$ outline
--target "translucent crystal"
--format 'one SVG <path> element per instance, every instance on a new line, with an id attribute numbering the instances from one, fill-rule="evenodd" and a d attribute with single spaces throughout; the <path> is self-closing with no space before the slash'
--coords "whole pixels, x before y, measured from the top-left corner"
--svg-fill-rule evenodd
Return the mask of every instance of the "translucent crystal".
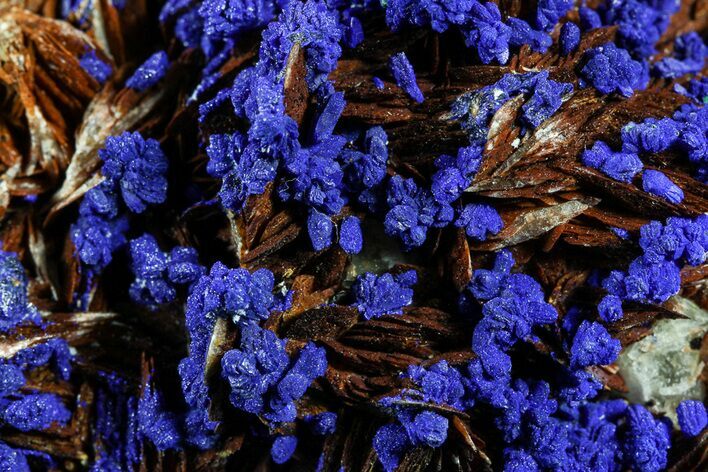
<path id="1" fill-rule="evenodd" d="M 699 347 L 693 348 L 691 342 L 697 339 L 701 340 L 708 330 L 708 313 L 686 298 L 675 297 L 670 301 L 671 309 L 685 316 L 685 319 L 662 320 L 656 323 L 652 334 L 625 349 L 619 357 L 617 364 L 629 390 L 627 397 L 632 402 L 649 403 L 656 412 L 663 412 L 676 423 L 675 410 L 681 400 L 688 399 L 703 400 L 705 392 L 699 377 L 704 366 L 700 359 Z"/>

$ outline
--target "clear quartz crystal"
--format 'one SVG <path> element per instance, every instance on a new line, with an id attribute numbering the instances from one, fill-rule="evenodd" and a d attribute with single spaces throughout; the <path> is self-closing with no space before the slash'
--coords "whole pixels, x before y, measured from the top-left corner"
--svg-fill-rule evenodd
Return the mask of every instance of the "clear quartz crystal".
<path id="1" fill-rule="evenodd" d="M 699 378 L 704 366 L 700 358 L 699 348 L 693 349 L 690 341 L 703 338 L 708 330 L 708 313 L 686 298 L 673 297 L 671 301 L 671 309 L 685 316 L 685 319 L 662 320 L 656 323 L 652 334 L 627 348 L 620 354 L 617 364 L 629 390 L 627 397 L 632 402 L 649 403 L 654 411 L 664 413 L 676 423 L 675 410 L 681 400 L 688 399 L 703 400 L 705 393 L 703 385 Z"/>

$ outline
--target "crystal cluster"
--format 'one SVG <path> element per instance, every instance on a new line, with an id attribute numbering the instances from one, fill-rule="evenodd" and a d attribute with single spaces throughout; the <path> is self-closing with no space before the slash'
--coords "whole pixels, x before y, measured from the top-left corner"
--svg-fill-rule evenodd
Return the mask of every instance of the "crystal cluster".
<path id="1" fill-rule="evenodd" d="M 24 432 L 45 430 L 57 425 L 66 425 L 71 417 L 71 413 L 58 394 L 37 391 L 28 384 L 28 378 L 38 369 L 49 367 L 56 377 L 67 382 L 70 378 L 72 369 L 72 356 L 69 346 L 63 339 L 53 338 L 34 344 L 28 343 L 18 351 L 5 351 L 0 360 L 0 428 L 11 428 Z M 28 301 L 28 279 L 20 262 L 14 254 L 0 251 L 2 322 L 0 332 L 7 333 L 19 325 L 30 323 L 42 323 L 38 309 Z M 27 456 L 35 457 L 47 468 L 55 462 L 48 454 L 40 452 L 15 448 L 0 440 L 0 463 L 9 470 L 30 471 Z"/>
<path id="2" fill-rule="evenodd" d="M 0 470 L 256 470 L 281 467 L 296 470 L 502 470 L 510 472 L 547 470 L 654 471 L 706 467 L 703 451 L 708 425 L 705 403 L 706 261 L 708 254 L 708 99 L 706 19 L 697 0 L 511 1 L 459 0 L 165 0 L 63 1 L 55 8 L 52 2 L 24 2 L 0 13 L 0 95 L 6 103 L 0 117 Z"/>

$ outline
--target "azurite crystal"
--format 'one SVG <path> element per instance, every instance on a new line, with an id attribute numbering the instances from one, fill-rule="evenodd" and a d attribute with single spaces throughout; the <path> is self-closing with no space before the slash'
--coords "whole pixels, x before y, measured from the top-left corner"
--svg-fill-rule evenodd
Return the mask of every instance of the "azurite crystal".
<path id="1" fill-rule="evenodd" d="M 627 51 L 618 47 L 613 43 L 608 43 L 597 48 L 592 49 L 585 53 L 585 64 L 581 71 L 582 78 L 601 92 L 606 94 L 617 92 L 626 97 L 631 96 L 635 90 L 645 88 L 647 80 L 643 77 L 648 75 L 640 62 L 633 60 Z"/>
<path id="2" fill-rule="evenodd" d="M 88 72 L 92 77 L 102 84 L 108 79 L 112 72 L 112 67 L 107 63 L 98 58 L 94 49 L 84 54 L 81 58 L 79 62 L 82 68 Z"/>
<path id="3" fill-rule="evenodd" d="M 417 281 L 417 276 L 414 270 L 397 275 L 385 274 L 378 276 L 369 272 L 358 277 L 353 286 L 353 292 L 356 299 L 354 304 L 362 315 L 367 319 L 379 317 L 385 315 L 401 315 L 403 307 L 411 304 L 413 293 L 412 287 Z"/>
<path id="4" fill-rule="evenodd" d="M 126 82 L 126 86 L 140 92 L 144 91 L 156 84 L 164 75 L 169 65 L 167 54 L 163 51 L 158 51 L 152 55 L 142 64 L 136 69 L 132 76 L 130 76 Z"/>
<path id="5" fill-rule="evenodd" d="M 23 268 L 15 254 L 2 251 L 0 251 L 0 332 L 7 332 L 19 325 L 25 323 L 38 323 L 40 320 L 40 315 L 36 308 L 29 301 L 27 295 L 27 288 L 28 280 Z"/>
<path id="6" fill-rule="evenodd" d="M 419 103 L 423 102 L 424 98 L 417 84 L 414 70 L 405 53 L 401 52 L 391 57 L 389 63 L 389 67 L 396 82 L 413 100 Z"/>
<path id="7" fill-rule="evenodd" d="M 619 341 L 612 339 L 610 335 L 604 327 L 597 323 L 589 323 L 585 321 L 581 324 L 576 333 L 571 350 L 571 364 L 576 366 L 585 367 L 591 365 L 603 365 L 612 363 L 616 358 L 621 348 Z"/>
<path id="8" fill-rule="evenodd" d="M 563 24 L 561 30 L 559 39 L 561 51 L 565 56 L 576 50 L 580 42 L 581 32 L 579 27 L 574 22 L 568 22 Z"/>
<path id="9" fill-rule="evenodd" d="M 705 407 L 700 401 L 694 400 L 683 400 L 677 409 L 678 420 L 681 428 L 684 433 L 691 436 L 698 436 L 708 424 L 708 415 Z"/>
<path id="10" fill-rule="evenodd" d="M 102 169 L 103 175 L 110 181 L 117 183 L 126 206 L 135 213 L 140 213 L 144 211 L 147 204 L 155 204 L 162 203 L 166 197 L 167 183 L 165 176 L 168 167 L 167 160 L 157 141 L 150 139 L 145 140 L 139 133 L 124 133 L 119 136 L 107 138 L 105 146 L 99 153 L 104 163 Z"/>
<path id="11" fill-rule="evenodd" d="M 272 467 L 302 470 L 619 470 L 704 469 L 705 408 L 699 399 L 705 390 L 700 348 L 705 331 L 706 183 L 708 175 L 704 16 L 697 0 L 615 0 L 606 2 L 447 0 L 169 0 L 144 8 L 127 1 L 71 1 L 53 9 L 48 2 L 25 2 L 0 12 L 0 97 L 0 234 L 4 249 L 0 261 L 0 470 L 253 470 Z"/>

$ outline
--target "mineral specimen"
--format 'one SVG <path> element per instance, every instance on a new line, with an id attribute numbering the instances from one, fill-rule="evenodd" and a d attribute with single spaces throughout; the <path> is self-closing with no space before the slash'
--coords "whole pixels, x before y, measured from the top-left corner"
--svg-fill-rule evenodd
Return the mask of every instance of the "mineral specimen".
<path id="1" fill-rule="evenodd" d="M 705 0 L 158 0 L 0 0 L 0 408 L 0 470 L 18 471 L 250 471 L 261 470 L 366 471 L 708 470 L 705 397 L 708 338 L 708 114 L 707 11 Z"/>

